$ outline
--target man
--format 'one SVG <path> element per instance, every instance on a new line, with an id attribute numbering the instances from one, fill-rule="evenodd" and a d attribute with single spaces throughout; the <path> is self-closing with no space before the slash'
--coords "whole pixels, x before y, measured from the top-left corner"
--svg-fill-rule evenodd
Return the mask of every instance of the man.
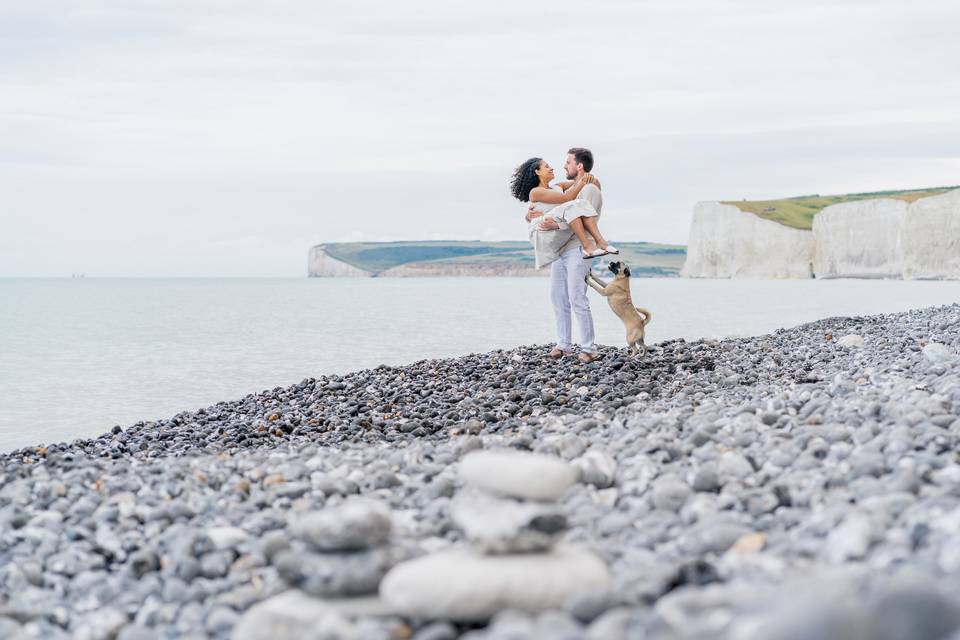
<path id="1" fill-rule="evenodd" d="M 584 259 L 580 250 L 580 244 L 571 230 L 565 229 L 570 237 L 561 249 L 559 258 L 551 264 L 551 299 L 555 314 L 557 338 L 556 346 L 547 355 L 553 359 L 573 354 L 571 313 L 575 316 L 579 332 L 580 362 L 590 363 L 599 357 L 594 342 L 594 326 L 588 298 L 585 277 L 589 271 L 593 261 Z M 567 181 L 557 184 L 566 191 L 575 181 L 591 171 L 594 163 L 592 152 L 587 149 L 577 147 L 569 149 L 564 167 Z M 591 203 L 599 215 L 602 207 L 602 197 L 599 181 L 595 180 L 583 188 L 578 197 Z M 540 222 L 540 230 L 560 230 L 559 224 L 550 218 Z M 527 221 L 544 214 L 533 210 L 527 212 Z"/>

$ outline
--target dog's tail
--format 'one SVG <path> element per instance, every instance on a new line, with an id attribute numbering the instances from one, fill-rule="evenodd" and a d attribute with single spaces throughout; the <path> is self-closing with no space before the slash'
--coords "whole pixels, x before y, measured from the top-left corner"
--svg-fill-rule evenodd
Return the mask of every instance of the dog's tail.
<path id="1" fill-rule="evenodd" d="M 644 316 L 643 323 L 644 328 L 651 322 L 652 318 L 652 313 L 648 310 L 639 307 L 635 307 L 636 311 Z"/>

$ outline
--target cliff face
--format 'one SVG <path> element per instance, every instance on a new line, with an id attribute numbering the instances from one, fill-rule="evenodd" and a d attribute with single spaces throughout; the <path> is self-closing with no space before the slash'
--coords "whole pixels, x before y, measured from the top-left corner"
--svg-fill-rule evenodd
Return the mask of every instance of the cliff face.
<path id="1" fill-rule="evenodd" d="M 813 234 L 809 231 L 788 227 L 740 210 L 735 206 L 712 202 L 701 202 L 696 205 L 690 232 L 686 260 L 680 276 L 698 278 L 811 278 L 813 256 Z"/>
<path id="2" fill-rule="evenodd" d="M 948 193 L 915 201 L 909 205 L 905 225 L 902 232 L 903 264 L 903 278 L 931 278 L 960 279 L 960 189 Z"/>
<path id="3" fill-rule="evenodd" d="M 746 277 L 771 278 L 865 278 L 960 279 L 960 188 L 951 191 L 914 200 L 886 198 L 864 199 L 827 206 L 813 217 L 812 231 L 801 230 L 770 221 L 732 205 L 713 202 L 699 203 L 695 208 L 686 260 L 681 276 L 689 277 L 725 278 Z"/>
<path id="4" fill-rule="evenodd" d="M 371 277 L 373 273 L 358 268 L 344 262 L 336 259 L 327 254 L 324 249 L 324 245 L 318 245 L 311 248 L 308 257 L 308 277 Z"/>
<path id="5" fill-rule="evenodd" d="M 945 194 L 923 198 L 910 203 L 887 199 L 870 200 L 830 206 L 814 218 L 813 227 L 816 248 L 814 264 L 816 277 L 879 277 L 917 279 L 960 279 L 960 189 Z"/>
<path id="6" fill-rule="evenodd" d="M 901 232 L 909 204 L 901 200 L 877 199 L 828 206 L 813 219 L 813 232 L 815 247 L 814 272 L 818 278 L 854 277 L 869 278 L 899 278 L 903 269 L 903 259 L 901 241 Z"/>

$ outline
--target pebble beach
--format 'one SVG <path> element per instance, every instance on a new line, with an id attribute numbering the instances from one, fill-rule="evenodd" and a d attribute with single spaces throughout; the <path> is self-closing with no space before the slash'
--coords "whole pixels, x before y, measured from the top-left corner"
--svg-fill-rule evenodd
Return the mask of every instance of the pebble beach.
<path id="1" fill-rule="evenodd" d="M 628 358 L 624 349 L 603 346 L 601 360 L 583 366 L 574 359 L 547 360 L 545 344 L 310 379 L 162 420 L 117 427 L 97 438 L 18 449 L 0 456 L 0 638 L 178 638 L 416 640 L 583 640 L 725 638 L 733 640 L 960 639 L 960 304 L 899 313 L 823 320 L 753 338 L 659 342 L 642 358 Z"/>

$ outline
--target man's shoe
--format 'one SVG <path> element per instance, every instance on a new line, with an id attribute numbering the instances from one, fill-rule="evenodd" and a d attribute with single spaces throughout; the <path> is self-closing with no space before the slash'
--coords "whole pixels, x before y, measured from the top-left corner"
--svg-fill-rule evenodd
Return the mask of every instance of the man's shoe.
<path id="1" fill-rule="evenodd" d="M 599 352 L 587 353 L 589 352 L 581 352 L 578 357 L 580 362 L 586 364 L 594 361 L 600 358 Z"/>
<path id="2" fill-rule="evenodd" d="M 565 352 L 558 348 L 555 348 L 546 355 L 551 358 L 555 359 L 559 359 L 563 357 L 572 355 L 572 352 Z"/>

